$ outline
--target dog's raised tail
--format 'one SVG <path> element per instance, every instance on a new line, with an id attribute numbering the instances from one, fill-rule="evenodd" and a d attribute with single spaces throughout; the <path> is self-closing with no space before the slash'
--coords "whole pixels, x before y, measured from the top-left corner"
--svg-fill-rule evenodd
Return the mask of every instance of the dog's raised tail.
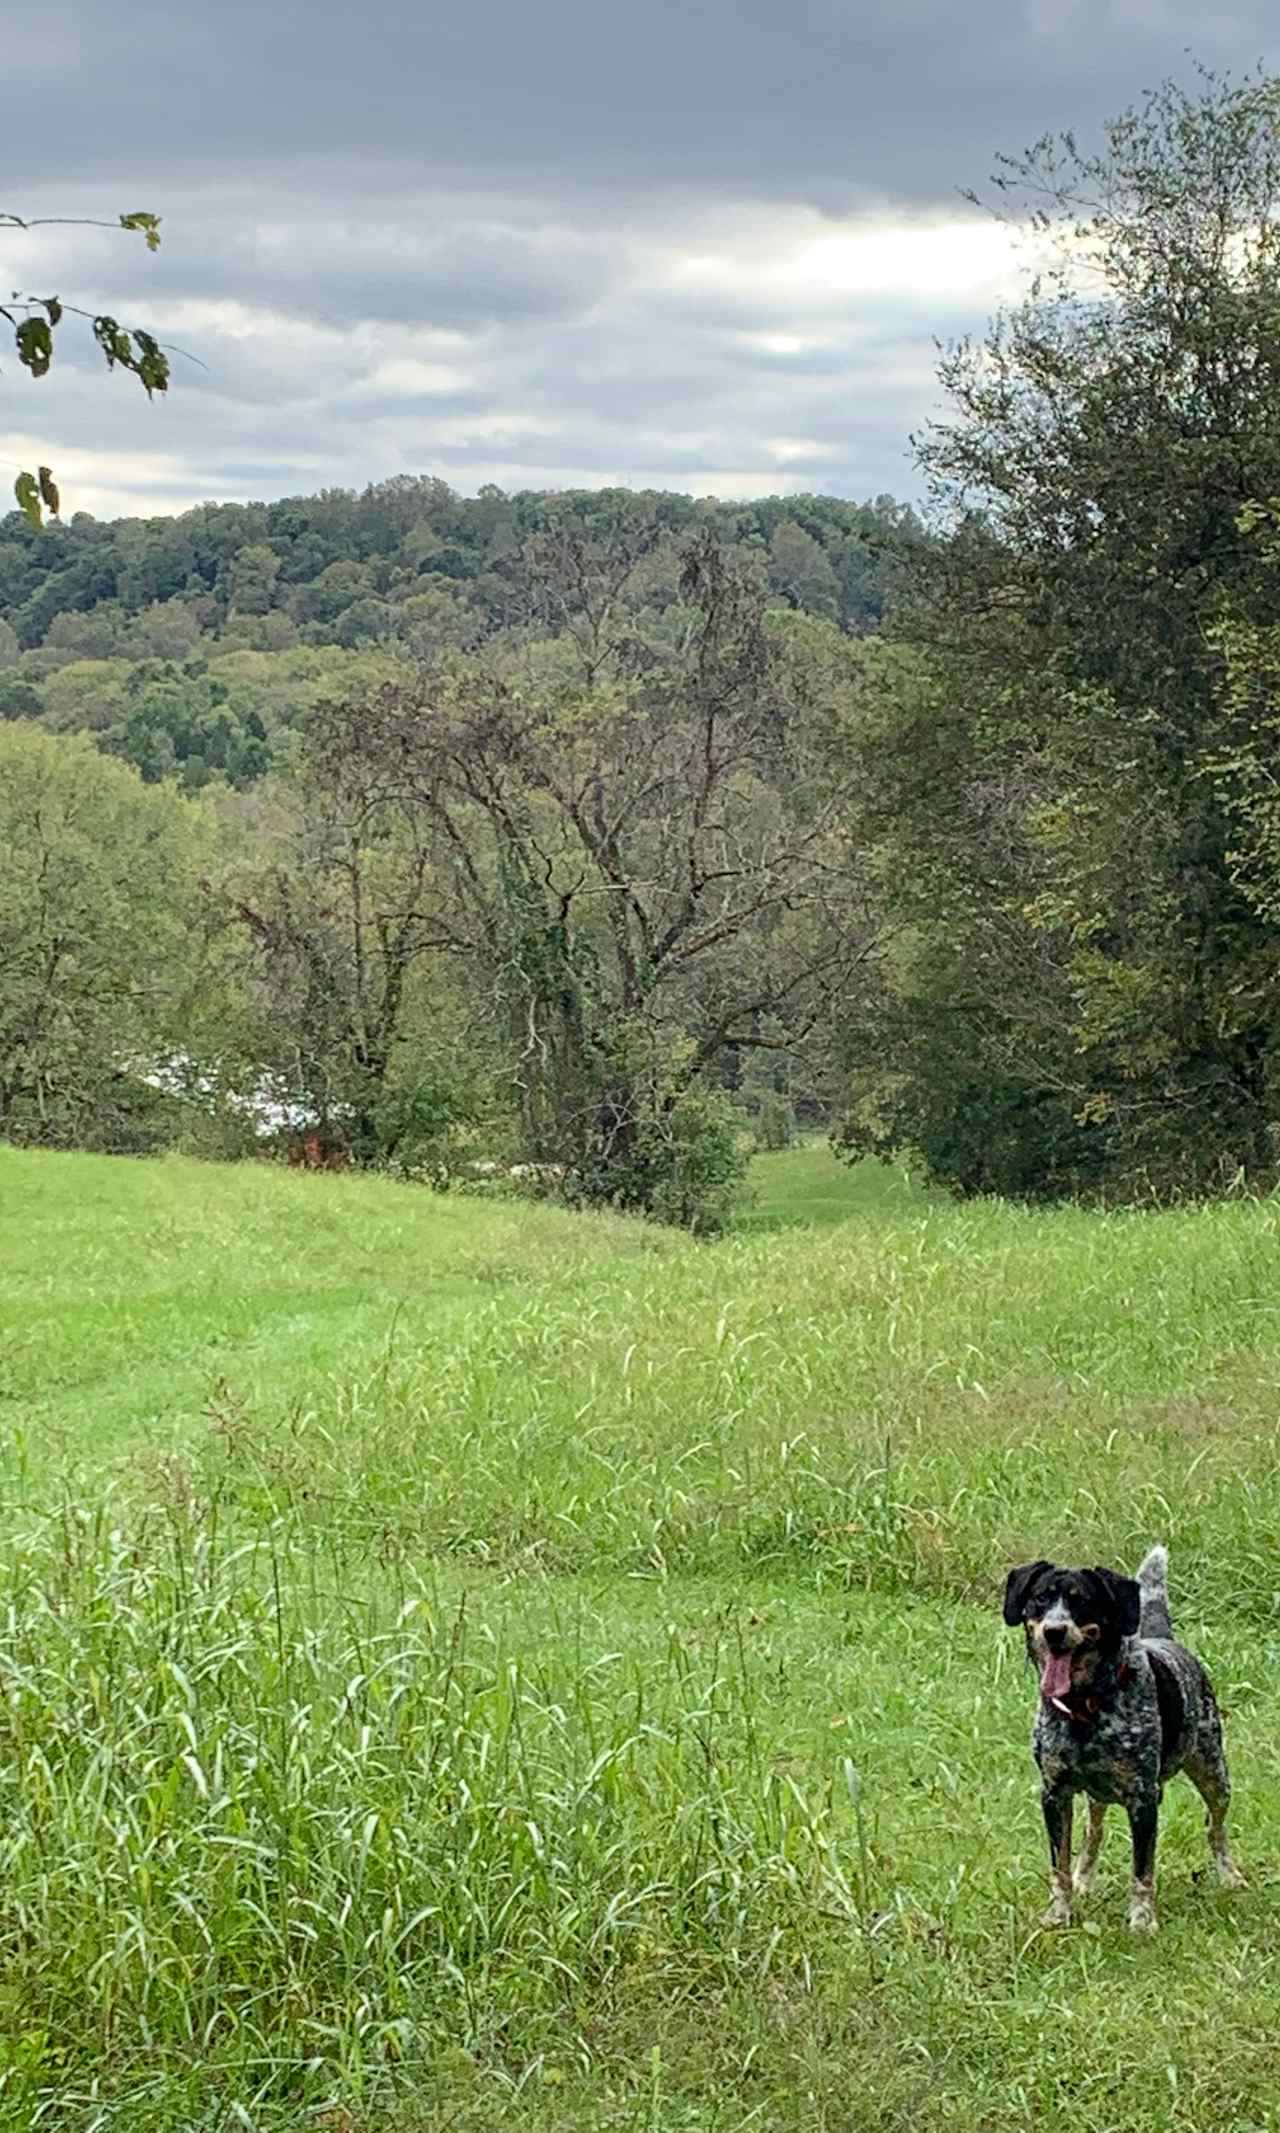
<path id="1" fill-rule="evenodd" d="M 1137 1571 L 1137 1580 L 1140 1590 L 1140 1608 L 1139 1635 L 1144 1638 L 1169 1639 L 1174 1635 L 1169 1605 L 1167 1584 L 1168 1564 L 1167 1549 L 1162 1545 L 1155 1545 L 1149 1551 Z"/>

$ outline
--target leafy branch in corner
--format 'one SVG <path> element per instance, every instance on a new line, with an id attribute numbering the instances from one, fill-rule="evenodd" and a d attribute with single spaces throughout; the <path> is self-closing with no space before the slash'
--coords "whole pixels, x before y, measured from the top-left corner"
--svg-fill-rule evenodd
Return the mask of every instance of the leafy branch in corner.
<path id="1" fill-rule="evenodd" d="M 169 353 L 146 329 L 126 329 L 110 314 L 95 314 L 64 304 L 57 295 L 38 299 L 14 291 L 7 304 L 0 304 L 0 315 L 13 329 L 19 362 L 35 380 L 46 376 L 52 364 L 57 330 L 67 315 L 90 320 L 94 338 L 110 370 L 118 367 L 135 375 L 150 398 L 168 390 L 170 371 Z M 121 215 L 115 223 L 94 218 L 52 217 L 28 219 L 0 211 L 0 228 L 24 231 L 47 226 L 120 229 L 141 234 L 150 253 L 160 246 L 159 218 L 144 211 Z M 45 510 L 57 517 L 60 503 L 59 492 L 49 466 L 40 466 L 36 475 L 24 469 L 15 479 L 14 492 L 20 510 L 35 530 L 41 530 Z"/>

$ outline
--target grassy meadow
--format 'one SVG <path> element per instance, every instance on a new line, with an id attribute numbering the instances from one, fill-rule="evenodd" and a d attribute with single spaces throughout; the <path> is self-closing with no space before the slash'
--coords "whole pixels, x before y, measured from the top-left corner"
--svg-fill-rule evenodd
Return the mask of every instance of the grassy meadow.
<path id="1" fill-rule="evenodd" d="M 1246 1202 L 1171 1214 L 1045 1212 L 925 1198 L 899 1173 L 843 1170 L 821 1147 L 762 1158 L 738 1234 L 704 1246 L 627 1220 L 275 1169 L 0 1153 L 0 2128 L 376 2133 L 849 2133 L 865 2127 L 972 2133 L 1039 2125 L 1080 2133 L 1280 2127 L 1280 1401 L 1280 1206 Z M 1034 1691 L 998 1609 L 1006 1566 L 1038 1553 L 1131 1566 L 1153 1538 L 1169 1542 L 1176 1622 L 1216 1675 L 1236 1780 L 1235 1839 L 1251 1887 L 1226 1897 L 1207 1876 L 1198 1799 L 1179 1781 L 1162 1818 L 1160 1936 L 1143 1944 L 1125 1931 L 1126 1833 L 1110 1829 L 1095 1893 L 1067 1936 L 1038 1930 L 1046 1880 L 1029 1736 Z"/>

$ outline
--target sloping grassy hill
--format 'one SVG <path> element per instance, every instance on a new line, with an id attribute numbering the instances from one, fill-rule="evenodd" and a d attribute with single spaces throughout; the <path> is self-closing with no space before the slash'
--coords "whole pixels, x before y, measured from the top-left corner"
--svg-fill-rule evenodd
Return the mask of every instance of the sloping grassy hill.
<path id="1" fill-rule="evenodd" d="M 0 1725 L 0 2126 L 229 2127 L 636 2129 L 634 2133 L 833 2133 L 848 2127 L 1146 2129 L 1270 2125 L 1280 2061 L 1276 2032 L 1280 1544 L 1280 1219 L 1269 1204 L 1151 1217 L 931 1205 L 879 1173 L 850 1177 L 812 1149 L 766 1161 L 752 1231 L 701 1248 L 636 1224 L 275 1171 L 0 1154 L 0 1446 L 5 1476 Z M 1124 1933 L 1125 1843 L 1117 1826 L 1078 1930 L 1047 1938 L 1027 1681 L 997 1606 L 1007 1564 L 1036 1553 L 1131 1564 L 1152 1537 L 1170 1543 L 1178 1623 L 1211 1662 L 1227 1711 L 1247 1893 L 1225 1899 L 1206 1880 L 1197 1802 L 1173 1787 L 1162 1833 L 1162 1936 L 1146 1947 Z"/>
<path id="2" fill-rule="evenodd" d="M 671 1245 L 664 1233 L 604 1217 L 578 1218 L 547 1206 L 420 1193 L 376 1178 L 320 1177 L 260 1164 L 223 1166 L 25 1153 L 0 1147 L 0 1397 L 17 1406 L 31 1459 L 42 1464 L 52 1449 L 94 1461 L 143 1442 L 169 1450 L 203 1417 L 220 1384 L 234 1382 L 236 1397 L 278 1412 L 335 1372 L 386 1351 L 388 1342 L 421 1343 L 508 1290 L 546 1285 L 588 1267 L 662 1255 Z"/>

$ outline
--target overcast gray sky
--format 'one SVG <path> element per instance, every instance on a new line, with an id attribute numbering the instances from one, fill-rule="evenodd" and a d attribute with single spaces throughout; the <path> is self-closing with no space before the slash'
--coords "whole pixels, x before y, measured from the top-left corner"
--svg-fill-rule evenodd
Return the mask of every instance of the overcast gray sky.
<path id="1" fill-rule="evenodd" d="M 1280 16 L 1263 0 L 1205 7 L 1188 0 L 788 0 L 478 0 L 232 1 L 200 8 L 54 1 L 4 33 L 8 210 L 22 215 L 161 213 L 165 245 L 151 258 L 136 237 L 86 232 L 3 236 L 5 284 L 104 309 L 194 350 L 207 368 L 177 364 L 169 400 L 150 407 L 129 379 L 107 377 L 68 327 L 51 376 L 35 385 L 9 361 L 0 376 L 0 468 L 53 460 L 70 510 L 176 510 L 209 498 L 271 497 L 409 472 L 438 473 L 461 489 L 631 482 L 733 496 L 812 488 L 850 496 L 915 492 L 906 437 L 935 407 L 933 343 L 977 326 L 1018 283 L 1007 239 L 958 199 L 1007 150 L 1063 124 L 1087 134 L 1164 75 L 1190 76 L 1187 54 L 1234 70 L 1280 59 Z"/>

